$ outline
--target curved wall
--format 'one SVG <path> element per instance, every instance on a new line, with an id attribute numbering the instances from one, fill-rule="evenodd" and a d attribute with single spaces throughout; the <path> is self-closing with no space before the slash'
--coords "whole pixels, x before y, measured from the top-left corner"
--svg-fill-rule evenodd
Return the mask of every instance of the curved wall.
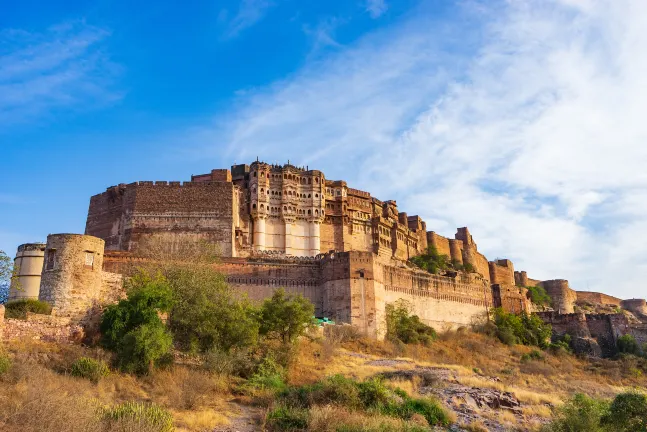
<path id="1" fill-rule="evenodd" d="M 21 299 L 38 299 L 44 258 L 45 244 L 41 243 L 29 243 L 27 244 L 19 245 L 14 262 L 14 267 L 17 272 L 17 277 L 12 279 L 9 294 L 9 301 Z"/>

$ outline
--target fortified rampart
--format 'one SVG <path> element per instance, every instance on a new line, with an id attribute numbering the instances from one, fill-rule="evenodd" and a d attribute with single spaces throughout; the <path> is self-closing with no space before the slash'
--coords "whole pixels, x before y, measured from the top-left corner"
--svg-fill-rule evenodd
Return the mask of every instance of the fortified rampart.
<path id="1" fill-rule="evenodd" d="M 579 302 L 586 302 L 594 304 L 604 305 L 621 306 L 622 300 L 618 298 L 601 293 L 584 291 L 576 291 L 576 300 Z"/>
<path id="2" fill-rule="evenodd" d="M 60 234 L 48 236 L 39 272 L 37 263 L 23 266 L 35 282 L 42 273 L 38 293 L 32 285 L 29 292 L 52 304 L 57 317 L 68 317 L 74 322 L 90 323 L 103 306 L 116 301 L 123 295 L 122 276 L 145 255 L 143 249 L 153 247 L 177 251 L 187 244 L 203 241 L 218 247 L 222 259 L 215 267 L 224 274 L 228 283 L 255 302 L 268 298 L 279 286 L 313 301 L 317 315 L 354 325 L 371 335 L 382 336 L 386 305 L 405 298 L 422 321 L 439 329 L 467 325 L 496 306 L 512 312 L 532 311 L 526 287 L 540 285 L 546 289 L 557 312 L 572 313 L 575 300 L 585 298 L 617 304 L 642 314 L 647 311 L 645 300 L 620 300 L 603 294 L 574 292 L 565 280 L 540 281 L 529 278 L 525 271 L 515 271 L 513 263 L 506 259 L 488 260 L 479 250 L 467 227 L 458 228 L 452 239 L 428 230 L 423 218 L 399 210 L 395 200 L 380 201 L 368 192 L 352 188 L 344 180 L 328 180 L 321 171 L 290 165 L 273 165 L 257 161 L 247 165 L 239 165 L 191 176 L 191 181 L 142 181 L 109 187 L 105 192 L 91 197 L 84 235 Z M 449 259 L 452 269 L 435 276 L 412 266 L 408 260 L 427 251 L 430 246 Z M 604 325 L 592 320 L 586 327 L 589 334 L 605 334 Z M 25 258 L 26 246 L 17 253 L 17 260 Z M 557 327 L 568 326 L 555 317 Z"/>

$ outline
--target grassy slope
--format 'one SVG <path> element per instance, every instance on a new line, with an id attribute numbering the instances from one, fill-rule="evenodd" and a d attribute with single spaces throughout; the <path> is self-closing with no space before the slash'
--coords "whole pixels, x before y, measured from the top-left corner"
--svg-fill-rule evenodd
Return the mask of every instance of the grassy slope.
<path id="1" fill-rule="evenodd" d="M 414 367 L 418 365 L 447 367 L 452 370 L 460 383 L 469 386 L 510 391 L 523 403 L 524 414 L 534 418 L 551 416 L 549 405 L 556 405 L 577 391 L 608 398 L 628 387 L 647 387 L 647 381 L 631 360 L 619 361 L 600 360 L 593 362 L 578 359 L 570 355 L 558 356 L 546 355 L 543 360 L 521 361 L 522 355 L 531 352 L 530 348 L 521 346 L 509 347 L 483 335 L 464 332 L 443 334 L 431 347 L 393 345 L 389 343 L 361 340 L 341 344 L 328 341 L 303 341 L 300 345 L 297 359 L 289 371 L 290 384 L 307 384 L 336 373 L 361 379 L 386 371 Z M 66 375 L 72 362 L 82 356 L 105 357 L 102 351 L 75 346 L 65 346 L 31 341 L 6 343 L 4 348 L 13 359 L 13 368 L 0 379 L 0 430 L 19 430 L 28 431 L 45 430 L 68 431 L 83 430 L 84 417 L 92 415 L 92 404 L 113 404 L 129 400 L 151 401 L 170 409 L 179 430 L 206 430 L 227 422 L 238 414 L 235 402 L 253 402 L 236 391 L 237 379 L 214 376 L 188 365 L 177 365 L 171 370 L 158 372 L 152 376 L 141 378 L 115 373 L 96 384 Z M 373 359 L 407 358 L 413 361 L 383 366 L 368 365 Z M 411 393 L 416 393 L 416 383 L 397 382 L 398 386 Z M 511 425 L 522 423 L 527 419 L 510 417 L 506 421 Z M 487 377 L 498 377 L 501 381 L 493 381 Z M 334 415 L 323 410 L 321 416 Z"/>

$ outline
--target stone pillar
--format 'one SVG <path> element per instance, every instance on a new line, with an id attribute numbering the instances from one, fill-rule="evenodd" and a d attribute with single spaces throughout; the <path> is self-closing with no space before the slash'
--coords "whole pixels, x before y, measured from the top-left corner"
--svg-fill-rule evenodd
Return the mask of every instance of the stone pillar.
<path id="1" fill-rule="evenodd" d="M 318 221 L 312 221 L 310 229 L 310 256 L 317 256 L 320 252 L 320 225 Z"/>
<path id="2" fill-rule="evenodd" d="M 265 251 L 265 234 L 266 230 L 265 225 L 265 217 L 259 216 L 254 222 L 254 246 L 255 250 L 260 251 Z"/>

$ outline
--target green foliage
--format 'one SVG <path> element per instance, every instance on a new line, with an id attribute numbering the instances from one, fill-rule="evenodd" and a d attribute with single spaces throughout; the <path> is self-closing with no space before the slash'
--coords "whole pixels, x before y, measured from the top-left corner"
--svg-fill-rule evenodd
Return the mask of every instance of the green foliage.
<path id="1" fill-rule="evenodd" d="M 643 394 L 632 392 L 625 392 L 617 395 L 611 404 L 607 413 L 602 419 L 602 424 L 607 426 L 609 430 L 620 432 L 643 432 L 647 431 L 647 397 Z"/>
<path id="2" fill-rule="evenodd" d="M 31 313 L 48 315 L 51 314 L 52 308 L 48 303 L 34 299 L 22 299 L 5 303 L 5 318 L 26 319 L 27 312 Z"/>
<path id="3" fill-rule="evenodd" d="M 410 261 L 417 266 L 431 273 L 436 274 L 448 269 L 452 266 L 448 256 L 443 254 L 440 254 L 435 247 L 429 246 L 426 253 L 411 258 Z"/>
<path id="4" fill-rule="evenodd" d="M 303 335 L 308 328 L 313 325 L 314 305 L 300 294 L 287 294 L 282 287 L 274 292 L 273 296 L 269 299 L 265 300 L 260 310 L 260 334 L 271 338 L 275 338 L 280 340 L 284 343 L 294 342 L 299 336 Z"/>
<path id="5" fill-rule="evenodd" d="M 268 356 L 263 359 L 254 375 L 249 379 L 248 384 L 259 389 L 266 389 L 278 391 L 285 390 L 287 386 L 285 382 L 286 376 L 286 372 L 284 368 L 276 362 L 272 356 Z"/>
<path id="6" fill-rule="evenodd" d="M 8 296 L 9 287 L 11 279 L 14 275 L 13 261 L 4 251 L 0 250 L 0 303 L 4 303 Z"/>
<path id="7" fill-rule="evenodd" d="M 548 345 L 548 349 L 552 354 L 557 355 L 569 353 L 573 351 L 571 346 L 572 338 L 570 334 L 565 334 L 562 336 L 556 338 L 553 342 Z"/>
<path id="8" fill-rule="evenodd" d="M 172 347 L 172 337 L 164 325 L 160 321 L 141 325 L 125 335 L 118 347 L 117 352 L 117 362 L 120 369 L 126 372 L 140 374 L 147 374 L 151 372 L 153 368 L 161 365 L 167 361 Z"/>
<path id="9" fill-rule="evenodd" d="M 283 405 L 279 405 L 269 411 L 266 418 L 267 420 L 266 424 L 270 431 L 301 431 L 306 430 L 308 423 L 308 419 L 309 415 L 308 410 L 294 407 L 288 407 Z"/>
<path id="10" fill-rule="evenodd" d="M 154 430 L 160 432 L 170 432 L 174 431 L 173 420 L 172 415 L 165 409 L 155 404 L 144 403 L 140 402 L 126 402 L 112 407 L 102 409 L 102 417 L 108 423 L 119 425 L 127 425 L 123 428 L 109 430 Z M 137 425 L 136 429 L 130 429 Z"/>
<path id="11" fill-rule="evenodd" d="M 591 398 L 583 394 L 576 394 L 572 399 L 559 408 L 552 422 L 543 428 L 541 432 L 600 432 L 604 431 L 601 425 L 601 419 L 608 413 L 608 403 L 603 401 Z"/>
<path id="12" fill-rule="evenodd" d="M 530 296 L 530 300 L 535 304 L 539 306 L 549 306 L 552 304 L 552 300 L 550 296 L 549 296 L 544 288 L 540 286 L 527 286 L 528 292 Z"/>
<path id="13" fill-rule="evenodd" d="M 627 334 L 618 338 L 617 343 L 618 351 L 621 353 L 637 355 L 641 355 L 641 350 L 639 345 L 633 336 L 629 334 Z"/>
<path id="14" fill-rule="evenodd" d="M 128 281 L 127 290 L 128 297 L 117 304 L 109 306 L 103 314 L 100 326 L 102 334 L 102 345 L 108 349 L 117 352 L 117 363 L 121 370 L 142 374 L 150 372 L 151 368 L 160 364 L 163 360 L 168 358 L 172 344 L 172 337 L 161 320 L 160 314 L 169 311 L 173 304 L 172 292 L 166 279 L 160 275 L 153 277 L 141 272 Z"/>
<path id="15" fill-rule="evenodd" d="M 118 304 L 108 306 L 104 312 L 100 326 L 102 337 L 101 343 L 105 347 L 112 350 L 117 350 L 122 342 L 125 335 L 142 325 L 153 323 L 161 324 L 160 313 L 168 312 L 173 304 L 173 295 L 167 280 L 162 275 L 151 276 L 141 272 L 126 281 L 127 299 L 121 300 Z"/>
<path id="16" fill-rule="evenodd" d="M 167 269 L 166 274 L 175 296 L 175 303 L 169 319 L 169 325 L 174 334 L 176 342 L 181 349 L 190 351 L 207 352 L 215 349 L 227 352 L 234 348 L 247 347 L 255 344 L 258 337 L 258 327 L 257 312 L 246 299 L 238 299 L 227 284 L 222 274 L 216 272 L 209 266 L 199 266 L 177 266 Z"/>
<path id="17" fill-rule="evenodd" d="M 497 337 L 504 343 L 511 345 L 518 344 L 538 346 L 544 348 L 548 346 L 548 341 L 551 335 L 552 329 L 550 325 L 543 322 L 540 318 L 535 315 L 529 315 L 524 312 L 519 315 L 505 312 L 502 308 L 497 308 L 493 310 L 494 322 L 497 328 Z"/>
<path id="18" fill-rule="evenodd" d="M 422 415 L 430 425 L 446 425 L 450 423 L 447 414 L 435 400 L 430 398 L 413 398 L 407 395 L 404 391 L 387 386 L 382 380 L 375 378 L 360 382 L 339 375 L 335 375 L 315 384 L 297 387 L 291 387 L 277 395 L 283 406 L 300 409 L 308 409 L 316 405 L 337 405 L 349 409 L 385 415 L 409 421 L 414 414 Z"/>
<path id="19" fill-rule="evenodd" d="M 2 353 L 1 355 L 0 353 L 0 375 L 4 374 L 10 369 L 12 364 L 11 360 L 6 354 Z"/>
<path id="20" fill-rule="evenodd" d="M 544 360 L 544 355 L 541 351 L 535 350 L 534 350 L 529 353 L 523 354 L 520 359 L 521 363 L 526 363 L 533 360 Z"/>
<path id="21" fill-rule="evenodd" d="M 404 299 L 399 299 L 393 304 L 387 304 L 385 308 L 387 333 L 386 338 L 393 341 L 399 341 L 408 344 L 414 344 L 419 343 L 428 344 L 438 337 L 434 329 L 421 322 L 417 315 L 412 315 L 410 311 L 412 306 Z"/>
<path id="22" fill-rule="evenodd" d="M 72 376 L 84 378 L 96 383 L 102 378 L 109 375 L 110 371 L 109 368 L 105 362 L 86 357 L 82 357 L 73 363 L 70 372 Z"/>

